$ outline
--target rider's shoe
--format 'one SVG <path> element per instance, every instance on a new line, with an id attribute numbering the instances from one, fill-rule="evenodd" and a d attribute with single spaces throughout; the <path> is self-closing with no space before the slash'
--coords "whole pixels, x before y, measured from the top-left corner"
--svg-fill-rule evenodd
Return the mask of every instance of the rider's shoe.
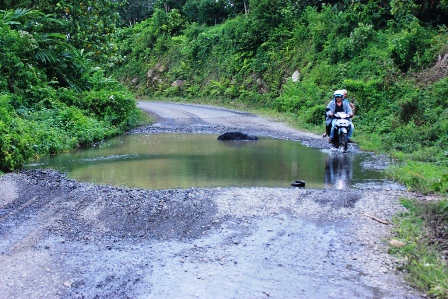
<path id="1" fill-rule="evenodd" d="M 328 138 L 328 143 L 332 144 L 331 143 L 333 142 L 333 139 L 332 138 Z"/>
<path id="2" fill-rule="evenodd" d="M 322 135 L 322 139 L 323 138 L 327 136 L 327 133 L 323 133 Z"/>
<path id="3" fill-rule="evenodd" d="M 356 142 L 351 139 L 348 139 L 348 143 L 354 143 Z"/>

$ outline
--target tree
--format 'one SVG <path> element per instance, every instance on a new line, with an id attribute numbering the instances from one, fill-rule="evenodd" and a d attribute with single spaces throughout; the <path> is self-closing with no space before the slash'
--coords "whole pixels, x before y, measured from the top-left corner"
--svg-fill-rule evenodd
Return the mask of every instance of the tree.
<path id="1" fill-rule="evenodd" d="M 122 24 L 126 24 L 130 26 L 134 25 L 137 22 L 139 22 L 151 17 L 153 13 L 156 0 L 128 0 L 125 4 L 119 7 L 119 11 L 120 17 Z"/>
<path id="2" fill-rule="evenodd" d="M 70 43 L 77 48 L 86 50 L 94 53 L 94 60 L 101 60 L 107 58 L 114 50 L 114 45 L 111 41 L 111 37 L 115 30 L 119 19 L 119 15 L 117 11 L 119 6 L 123 4 L 122 0 L 118 1 L 106 0 L 85 0 L 81 2 L 66 0 L 62 0 L 54 4 L 56 5 L 55 12 L 62 16 L 65 21 L 64 29 Z"/>
<path id="3" fill-rule="evenodd" d="M 3 57 L 0 63 L 3 77 L 7 79 L 8 85 L 8 92 L 14 93 L 26 91 L 30 85 L 37 85 L 39 80 L 46 81 L 46 79 L 53 80 L 53 85 L 59 87 L 65 87 L 69 86 L 80 90 L 86 88 L 80 84 L 80 79 L 85 71 L 87 71 L 87 67 L 82 57 L 82 52 L 78 50 L 69 44 L 65 35 L 49 31 L 46 29 L 53 27 L 57 28 L 61 21 L 55 19 L 36 10 L 20 9 L 15 10 L 1 11 L 0 18 L 0 26 L 2 26 L 2 38 L 5 42 L 0 44 L 2 53 L 9 53 Z M 28 71 L 27 68 L 34 71 Z"/>
<path id="4" fill-rule="evenodd" d="M 12 2 L 12 0 L 3 5 L 8 9 L 15 8 L 21 8 L 39 10 L 46 15 L 52 15 L 56 18 L 62 20 L 56 27 L 52 28 L 53 31 L 63 34 L 67 37 L 67 42 L 78 49 L 85 49 L 92 54 L 92 58 L 97 61 L 105 61 L 115 50 L 115 45 L 111 39 L 112 35 L 116 28 L 119 21 L 118 9 L 125 3 L 125 0 L 85 0 L 81 1 L 61 0 L 21 0 Z"/>
<path id="5" fill-rule="evenodd" d="M 226 0 L 222 1 L 226 11 L 228 18 L 233 18 L 240 14 L 249 14 L 249 0 Z"/>
<path id="6" fill-rule="evenodd" d="M 222 0 L 187 0 L 183 7 L 183 11 L 186 17 L 187 21 L 191 23 L 196 22 L 200 24 L 214 25 L 221 23 L 228 17 L 228 13 L 226 9 L 226 2 Z"/>
<path id="7" fill-rule="evenodd" d="M 391 0 L 390 3 L 391 8 L 391 12 L 394 16 L 399 22 L 403 22 L 407 24 L 409 20 L 408 16 L 414 16 L 421 21 L 428 23 L 443 24 L 447 25 L 448 13 L 448 0 L 435 0 L 431 1 L 419 0 Z"/>
<path id="8" fill-rule="evenodd" d="M 155 7 L 156 7 L 165 11 L 165 13 L 167 13 L 174 9 L 182 10 L 182 7 L 185 5 L 186 1 L 187 0 L 156 0 Z"/>

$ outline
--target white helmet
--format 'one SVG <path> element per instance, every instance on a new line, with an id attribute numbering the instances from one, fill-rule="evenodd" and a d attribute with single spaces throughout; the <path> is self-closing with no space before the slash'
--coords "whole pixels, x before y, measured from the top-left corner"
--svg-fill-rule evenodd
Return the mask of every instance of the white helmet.
<path id="1" fill-rule="evenodd" d="M 337 97 L 341 97 L 342 99 L 343 95 L 343 91 L 341 90 L 336 90 L 334 93 L 334 97 L 336 98 Z"/>

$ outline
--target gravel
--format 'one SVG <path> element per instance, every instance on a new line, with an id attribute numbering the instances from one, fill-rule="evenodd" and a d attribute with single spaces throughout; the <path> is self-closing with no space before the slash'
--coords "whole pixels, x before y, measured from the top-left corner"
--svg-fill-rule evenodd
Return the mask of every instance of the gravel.
<path id="1" fill-rule="evenodd" d="M 404 280 L 404 274 L 395 269 L 403 262 L 388 254 L 391 225 L 381 222 L 390 222 L 393 215 L 404 210 L 398 201 L 402 197 L 423 197 L 394 186 L 366 186 L 349 190 L 337 190 L 294 188 L 198 188 L 167 190 L 150 190 L 112 187 L 80 182 L 66 178 L 64 174 L 44 169 L 10 173 L 0 177 L 0 292 L 2 298 L 422 298 L 423 294 L 409 286 Z M 179 117 L 160 117 L 163 113 L 141 101 L 140 107 L 158 113 L 159 122 L 152 126 L 137 129 L 131 133 L 170 132 L 219 132 L 242 130 L 246 133 L 300 141 L 310 146 L 328 147 L 323 139 L 311 134 L 305 134 L 268 120 L 236 111 L 193 105 L 170 106 L 158 105 L 170 110 L 179 109 Z M 195 107 L 218 115 L 211 120 L 194 111 Z M 184 117 L 186 112 L 194 117 Z"/>

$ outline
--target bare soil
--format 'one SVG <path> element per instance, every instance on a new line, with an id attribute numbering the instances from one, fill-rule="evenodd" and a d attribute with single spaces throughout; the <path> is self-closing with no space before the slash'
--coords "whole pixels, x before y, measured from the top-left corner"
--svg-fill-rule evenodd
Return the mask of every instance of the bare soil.
<path id="1" fill-rule="evenodd" d="M 118 188 L 78 182 L 52 170 L 29 170 L 0 176 L 0 298 L 423 298 L 423 294 L 412 288 L 404 280 L 404 274 L 395 269 L 402 262 L 387 254 L 391 227 L 388 223 L 394 214 L 404 210 L 399 201 L 400 197 L 425 197 L 390 186 L 372 186 L 349 190 L 333 190 L 298 188 L 196 188 L 173 190 L 153 190 Z M 133 133 L 147 133 L 163 131 L 202 132 L 221 132 L 237 130 L 252 134 L 300 141 L 309 146 L 327 147 L 325 140 L 312 134 L 306 134 L 255 115 L 225 109 L 195 105 L 178 105 L 166 103 L 139 102 L 141 108 L 157 115 L 158 121 L 155 125 L 137 129 Z"/>

